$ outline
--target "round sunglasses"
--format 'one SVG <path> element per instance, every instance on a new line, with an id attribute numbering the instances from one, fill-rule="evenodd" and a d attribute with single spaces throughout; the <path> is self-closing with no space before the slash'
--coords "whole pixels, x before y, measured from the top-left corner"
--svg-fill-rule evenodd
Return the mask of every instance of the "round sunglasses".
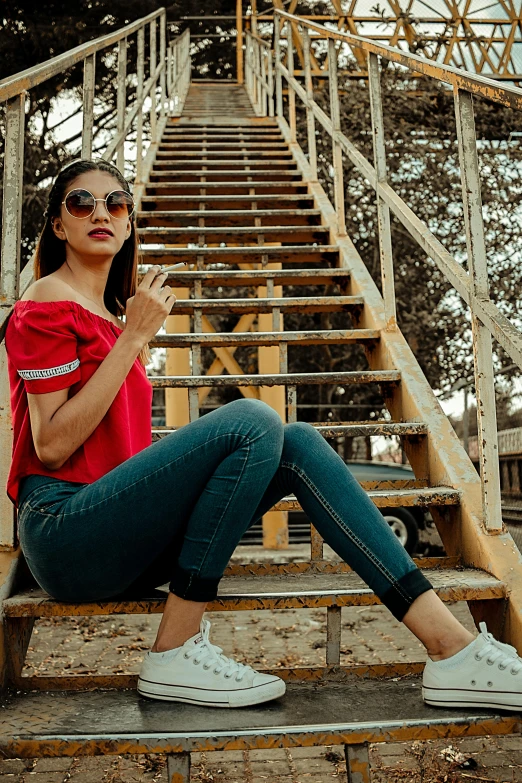
<path id="1" fill-rule="evenodd" d="M 107 211 L 114 219 L 128 219 L 132 214 L 134 210 L 134 203 L 132 195 L 126 191 L 122 190 L 115 190 L 111 192 L 104 198 L 97 199 L 86 189 L 77 188 L 68 192 L 62 204 L 65 205 L 67 212 L 73 217 L 81 219 L 87 218 L 93 214 L 95 210 L 97 201 L 103 201 Z"/>

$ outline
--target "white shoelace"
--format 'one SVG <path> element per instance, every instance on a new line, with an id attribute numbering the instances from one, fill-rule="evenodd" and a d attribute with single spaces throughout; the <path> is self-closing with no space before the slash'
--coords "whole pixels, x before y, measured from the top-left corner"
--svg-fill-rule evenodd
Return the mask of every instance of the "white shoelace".
<path id="1" fill-rule="evenodd" d="M 237 682 L 241 682 L 247 671 L 252 669 L 250 666 L 240 663 L 221 654 L 223 649 L 213 644 L 209 641 L 210 621 L 202 620 L 201 632 L 203 639 L 198 645 L 191 649 L 184 652 L 184 657 L 187 659 L 193 658 L 195 664 L 199 664 L 204 661 L 203 668 L 207 670 L 214 666 L 214 673 L 218 674 L 225 669 L 224 676 L 229 680 L 235 673 Z"/>
<path id="2" fill-rule="evenodd" d="M 504 670 L 510 665 L 510 670 L 512 674 L 516 674 L 522 670 L 522 658 L 519 657 L 516 648 L 512 646 L 498 641 L 487 630 L 486 623 L 480 621 L 479 626 L 480 630 L 487 643 L 482 649 L 480 653 L 475 653 L 476 660 L 480 660 L 487 656 L 487 661 L 492 664 L 498 662 L 499 669 Z"/>

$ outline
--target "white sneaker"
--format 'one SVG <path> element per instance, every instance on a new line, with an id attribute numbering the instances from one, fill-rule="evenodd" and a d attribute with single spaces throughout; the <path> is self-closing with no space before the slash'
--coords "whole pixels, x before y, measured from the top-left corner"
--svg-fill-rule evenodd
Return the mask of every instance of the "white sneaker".
<path id="1" fill-rule="evenodd" d="M 423 674 L 422 696 L 425 702 L 433 706 L 456 707 L 474 706 L 510 710 L 515 711 L 522 710 L 522 660 L 514 647 L 498 641 L 487 630 L 486 624 L 482 621 L 479 625 L 481 633 L 467 648 L 469 654 L 454 666 L 443 667 L 428 658 Z"/>
<path id="2" fill-rule="evenodd" d="M 155 699 L 184 702 L 205 706 L 220 707 L 237 707 L 258 704 L 281 696 L 285 693 L 286 683 L 278 677 L 259 673 L 249 666 L 235 661 L 221 654 L 222 648 L 212 645 L 209 639 L 210 621 L 203 619 L 198 633 L 186 641 L 181 647 L 158 654 L 147 651 L 139 675 L 137 690 L 143 696 Z"/>

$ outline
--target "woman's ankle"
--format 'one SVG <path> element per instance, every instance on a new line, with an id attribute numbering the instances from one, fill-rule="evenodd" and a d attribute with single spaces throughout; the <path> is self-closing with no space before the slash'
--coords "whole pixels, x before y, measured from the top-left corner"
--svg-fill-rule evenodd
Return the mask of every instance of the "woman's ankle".
<path id="1" fill-rule="evenodd" d="M 465 636 L 458 640 L 454 640 L 440 643 L 436 648 L 431 649 L 427 649 L 428 654 L 431 659 L 435 661 L 446 659 L 455 655 L 461 651 L 475 640 L 476 637 L 469 633 Z"/>

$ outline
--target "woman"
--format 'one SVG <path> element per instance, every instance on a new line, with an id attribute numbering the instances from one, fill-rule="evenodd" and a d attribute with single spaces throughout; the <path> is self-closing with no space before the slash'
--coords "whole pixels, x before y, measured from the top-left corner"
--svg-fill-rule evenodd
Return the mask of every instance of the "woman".
<path id="1" fill-rule="evenodd" d="M 110 164 L 83 160 L 64 167 L 54 182 L 35 256 L 35 280 L 14 307 L 6 333 L 14 429 L 13 459 L 7 486 L 8 495 L 17 507 L 20 543 L 31 572 L 42 588 L 58 600 L 76 602 L 142 595 L 169 581 L 169 593 L 155 643 L 144 657 L 137 691 L 151 698 L 227 707 L 257 704 L 284 695 L 285 683 L 226 657 L 209 640 L 209 622 L 203 616 L 207 602 L 214 599 L 225 567 L 243 533 L 284 495 L 293 492 L 327 543 L 359 574 L 397 619 L 403 622 L 425 646 L 429 656 L 423 677 L 423 696 L 429 704 L 460 707 L 466 704 L 517 709 L 522 708 L 522 661 L 513 647 L 497 642 L 481 622 L 481 633 L 475 638 L 450 613 L 338 455 L 309 423 L 282 424 L 278 415 L 262 402 L 244 399 L 227 404 L 152 444 L 150 414 L 152 387 L 145 374 L 147 347 L 176 302 L 158 266 L 149 270 L 137 287 L 137 241 L 130 187 L 120 172 Z"/>

